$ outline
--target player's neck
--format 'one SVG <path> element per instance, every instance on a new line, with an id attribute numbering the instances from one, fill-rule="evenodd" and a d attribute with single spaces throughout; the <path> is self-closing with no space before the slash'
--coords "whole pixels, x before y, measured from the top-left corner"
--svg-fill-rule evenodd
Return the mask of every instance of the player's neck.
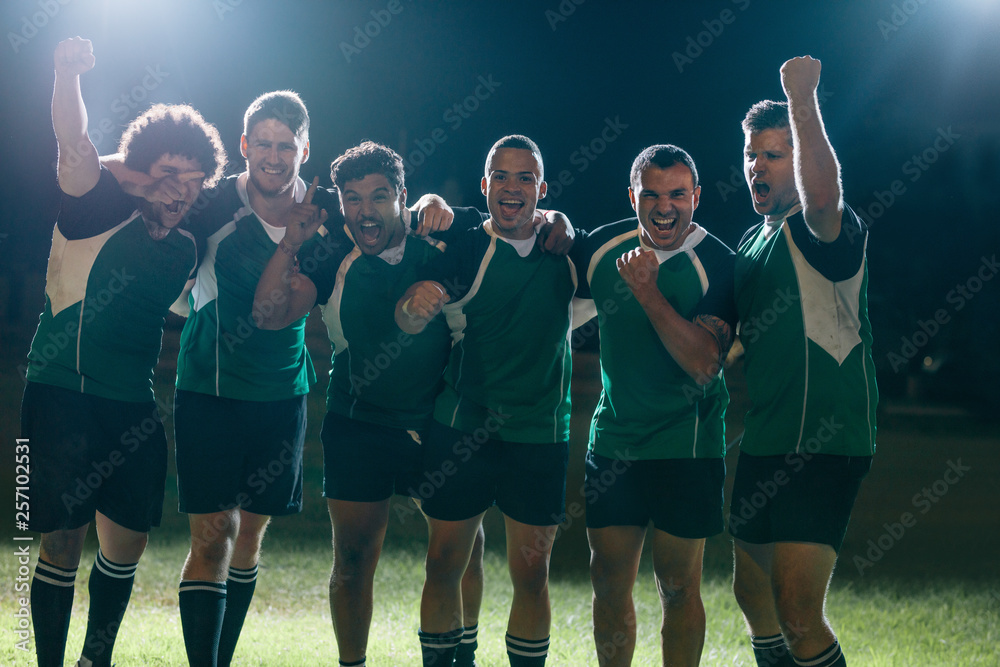
<path id="1" fill-rule="evenodd" d="M 255 214 L 269 225 L 276 227 L 284 227 L 285 214 L 295 205 L 295 188 L 294 183 L 284 191 L 272 196 L 267 195 L 259 191 L 250 178 L 246 178 L 246 190 L 249 203 Z"/>

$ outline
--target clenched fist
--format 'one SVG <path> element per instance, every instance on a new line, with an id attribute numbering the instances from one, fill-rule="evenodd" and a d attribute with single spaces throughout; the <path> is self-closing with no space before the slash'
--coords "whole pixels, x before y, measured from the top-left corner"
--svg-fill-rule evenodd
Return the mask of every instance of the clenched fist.
<path id="1" fill-rule="evenodd" d="M 58 44 L 54 53 L 54 61 L 56 73 L 67 76 L 77 76 L 92 69 L 96 65 L 91 40 L 75 37 L 64 40 Z"/>

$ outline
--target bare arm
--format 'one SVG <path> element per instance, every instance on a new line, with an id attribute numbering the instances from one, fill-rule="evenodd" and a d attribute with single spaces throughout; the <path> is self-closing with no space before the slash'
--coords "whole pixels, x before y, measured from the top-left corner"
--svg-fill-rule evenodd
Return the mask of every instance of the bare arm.
<path id="1" fill-rule="evenodd" d="M 410 225 L 409 215 L 417 215 L 418 221 L 417 234 L 423 236 L 436 232 L 445 231 L 450 228 L 454 218 L 453 210 L 441 196 L 433 194 L 426 194 L 417 200 L 415 204 L 404 213 L 404 221 L 405 225 Z"/>
<path id="2" fill-rule="evenodd" d="M 664 346 L 681 368 L 700 385 L 708 384 L 716 377 L 722 368 L 722 360 L 732 341 L 732 328 L 720 319 L 709 316 L 699 316 L 693 322 L 681 317 L 662 294 L 656 284 L 659 266 L 655 253 L 637 248 L 617 259 L 618 270 L 648 317 Z"/>
<path id="3" fill-rule="evenodd" d="M 110 171 L 121 187 L 123 191 L 130 195 L 143 198 L 151 202 L 160 202 L 169 205 L 175 201 L 184 199 L 185 195 L 180 185 L 192 179 L 204 178 L 206 173 L 199 171 L 194 171 L 171 175 L 158 179 L 154 178 L 146 173 L 134 170 L 126 165 L 122 153 L 100 156 L 100 164 Z"/>
<path id="4" fill-rule="evenodd" d="M 77 37 L 64 40 L 57 45 L 54 55 L 55 79 L 52 102 L 52 120 L 58 146 L 58 162 L 57 171 L 59 186 L 68 195 L 79 197 L 90 191 L 98 182 L 100 175 L 100 166 L 97 151 L 87 133 L 88 118 L 80 87 L 80 75 L 94 67 L 95 61 L 91 41 Z"/>
<path id="5" fill-rule="evenodd" d="M 409 334 L 420 334 L 426 326 L 441 310 L 444 304 L 450 299 L 443 286 L 433 281 L 422 281 L 410 286 L 397 303 L 395 311 L 395 320 L 400 329 Z"/>
<path id="6" fill-rule="evenodd" d="M 537 241 L 539 248 L 548 253 L 563 256 L 569 253 L 575 241 L 575 232 L 567 216 L 559 211 L 538 209 L 535 214 L 535 226 L 538 234 Z"/>
<path id="7" fill-rule="evenodd" d="M 327 212 L 311 202 L 318 184 L 318 177 L 313 181 L 302 202 L 295 205 L 289 212 L 285 220 L 285 234 L 260 277 L 255 294 L 253 309 L 254 320 L 259 328 L 274 330 L 281 329 L 304 317 L 316 303 L 317 290 L 313 281 L 298 272 L 296 254 L 304 242 L 313 236 L 327 218 Z"/>
<path id="8" fill-rule="evenodd" d="M 808 56 L 804 56 L 786 61 L 781 68 L 781 80 L 788 102 L 793 145 L 793 155 L 796 186 L 802 203 L 805 222 L 816 237 L 825 242 L 833 242 L 839 236 L 843 206 L 839 164 L 825 131 L 816 94 L 821 68 L 820 62 Z"/>

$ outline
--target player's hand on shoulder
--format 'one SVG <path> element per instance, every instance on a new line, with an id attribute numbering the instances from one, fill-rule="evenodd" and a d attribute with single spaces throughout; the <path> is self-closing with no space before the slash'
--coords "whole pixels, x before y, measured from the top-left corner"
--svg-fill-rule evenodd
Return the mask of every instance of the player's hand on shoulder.
<path id="1" fill-rule="evenodd" d="M 631 291 L 638 297 L 647 290 L 656 289 L 656 284 L 659 266 L 658 259 L 653 251 L 640 248 L 634 248 L 620 257 L 616 262 L 619 273 L 626 282 Z"/>
<path id="2" fill-rule="evenodd" d="M 54 54 L 55 69 L 58 74 L 69 76 L 77 76 L 92 69 L 96 63 L 91 40 L 74 37 L 62 41 L 56 47 Z"/>
<path id="3" fill-rule="evenodd" d="M 454 212 L 444 199 L 436 195 L 424 195 L 412 209 L 412 213 L 417 215 L 418 224 L 415 232 L 422 237 L 434 233 L 449 230 L 454 219 Z M 404 223 L 409 224 L 409 220 L 404 219 Z"/>
<path id="4" fill-rule="evenodd" d="M 537 233 L 537 244 L 542 251 L 557 255 L 567 255 L 575 243 L 575 232 L 567 216 L 559 211 L 536 209 L 533 223 Z"/>
<path id="5" fill-rule="evenodd" d="M 286 245 L 296 249 L 315 234 L 319 228 L 328 218 L 328 212 L 312 202 L 319 183 L 318 175 L 313 180 L 302 201 L 293 205 L 286 214 L 284 219 L 285 233 L 284 241 Z"/>
<path id="6" fill-rule="evenodd" d="M 782 86 L 788 98 L 813 95 L 818 86 L 821 69 L 821 62 L 809 56 L 801 56 L 785 61 L 780 70 Z"/>

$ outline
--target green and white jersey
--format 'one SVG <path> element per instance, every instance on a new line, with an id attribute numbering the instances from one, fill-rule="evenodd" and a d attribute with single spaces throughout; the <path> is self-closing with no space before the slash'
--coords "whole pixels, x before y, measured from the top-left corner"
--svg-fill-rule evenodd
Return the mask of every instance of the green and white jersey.
<path id="1" fill-rule="evenodd" d="M 576 280 L 575 270 L 570 259 L 541 252 L 533 240 L 509 242 L 497 236 L 488 220 L 480 226 L 460 234 L 449 245 L 438 266 L 427 276 L 446 287 L 452 300 L 442 309 L 452 334 L 452 349 L 445 375 L 445 385 L 435 405 L 434 419 L 468 434 L 485 428 L 491 438 L 524 443 L 555 443 L 569 440 L 571 359 L 569 331 Z"/>
<path id="2" fill-rule="evenodd" d="M 407 235 L 401 245 L 374 256 L 364 254 L 352 243 L 340 243 L 331 253 L 316 253 L 313 248 L 322 241 L 316 239 L 304 245 L 299 254 L 303 274 L 313 281 L 333 348 L 333 356 L 326 408 L 331 412 L 354 419 L 405 430 L 422 430 L 428 426 L 451 346 L 450 332 L 443 318 L 434 318 L 420 334 L 410 335 L 399 329 L 394 319 L 395 305 L 409 287 L 419 280 L 426 266 L 442 254 L 447 240 L 458 231 L 481 224 L 482 218 L 477 209 L 457 209 L 450 231 L 435 235 L 442 240 Z M 321 261 L 311 263 L 305 258 L 322 255 Z"/>
<path id="3" fill-rule="evenodd" d="M 265 401 L 283 400 L 307 393 L 316 376 L 304 339 L 305 317 L 279 331 L 262 330 L 256 326 L 252 313 L 253 300 L 259 278 L 284 235 L 284 227 L 274 227 L 261 220 L 250 207 L 244 173 L 224 180 L 214 192 L 207 193 L 208 204 L 199 212 L 191 215 L 190 224 L 199 236 L 207 238 L 207 246 L 190 299 L 191 311 L 182 333 L 178 358 L 177 385 L 180 389 L 240 400 Z M 340 216 L 337 200 L 324 189 L 318 189 L 313 201 L 327 210 L 331 220 Z M 300 178 L 295 187 L 295 199 L 301 202 L 307 188 Z"/>
<path id="4" fill-rule="evenodd" d="M 153 399 L 152 378 L 160 350 L 165 314 L 182 292 L 197 263 L 197 248 L 193 234 L 178 228 L 171 229 L 162 240 L 153 240 L 133 198 L 124 193 L 109 171 L 102 168 L 98 184 L 79 199 L 63 194 L 47 269 L 44 309 L 29 353 L 25 379 L 115 400 L 144 403 Z"/>
<path id="5" fill-rule="evenodd" d="M 775 223 L 762 223 L 749 231 L 739 245 L 735 274 L 736 300 L 741 322 L 740 336 L 746 351 L 745 366 L 751 406 L 747 415 L 741 449 L 753 455 L 777 455 L 798 452 L 861 456 L 874 454 L 876 431 L 875 413 L 878 397 L 871 347 L 872 334 L 867 312 L 867 229 L 850 208 L 845 206 L 841 233 L 834 243 L 822 243 L 809 232 L 801 213 Z"/>
<path id="6" fill-rule="evenodd" d="M 604 457 L 638 459 L 721 458 L 725 452 L 724 414 L 730 398 L 722 374 L 700 387 L 671 357 L 648 317 L 617 270 L 616 260 L 637 247 L 654 251 L 660 264 L 656 284 L 672 307 L 688 321 L 702 314 L 716 316 L 735 328 L 736 316 L 732 290 L 734 254 L 730 249 L 700 226 L 694 229 L 679 249 L 664 252 L 642 244 L 638 218 L 631 218 L 597 228 L 574 247 L 573 254 L 580 272 L 578 297 L 592 299 L 597 309 L 603 389 L 591 425 L 589 448 Z"/>

